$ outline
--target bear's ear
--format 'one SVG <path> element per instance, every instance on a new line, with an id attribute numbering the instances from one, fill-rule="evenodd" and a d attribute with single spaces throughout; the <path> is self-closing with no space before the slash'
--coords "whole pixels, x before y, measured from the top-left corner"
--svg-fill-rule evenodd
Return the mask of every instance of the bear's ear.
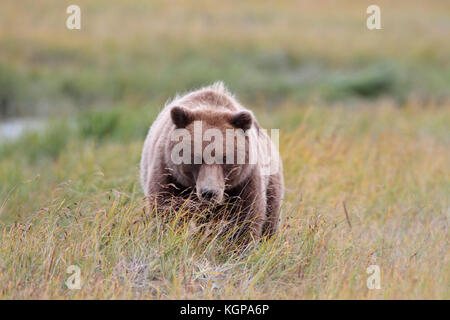
<path id="1" fill-rule="evenodd" d="M 249 129 L 250 129 L 251 126 L 253 121 L 253 117 L 251 113 L 247 111 L 242 111 L 237 113 L 232 116 L 230 122 L 235 128 L 242 129 L 245 131 Z"/>
<path id="2" fill-rule="evenodd" d="M 184 128 L 188 125 L 193 121 L 193 117 L 191 113 L 187 110 L 184 108 L 177 106 L 176 106 L 171 109 L 171 118 L 173 122 L 177 128 Z"/>

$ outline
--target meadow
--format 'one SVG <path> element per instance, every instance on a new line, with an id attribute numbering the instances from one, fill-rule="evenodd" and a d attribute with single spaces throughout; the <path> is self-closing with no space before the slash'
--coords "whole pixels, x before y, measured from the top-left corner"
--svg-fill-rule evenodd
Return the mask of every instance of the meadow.
<path id="1" fill-rule="evenodd" d="M 82 31 L 69 31 L 65 27 L 67 1 L 4 1 L 0 4 L 0 115 L 4 121 L 11 117 L 39 117 L 49 123 L 44 130 L 25 134 L 15 141 L 0 141 L 0 298 L 5 299 L 360 299 L 450 299 L 450 277 L 448 239 L 450 180 L 450 81 L 449 4 L 442 1 L 381 1 L 383 30 L 369 31 L 365 26 L 367 1 L 294 1 L 195 1 L 76 1 L 82 9 Z M 238 252 L 230 250 L 221 237 L 201 231 L 191 223 L 180 223 L 182 212 L 167 223 L 155 212 L 147 212 L 138 178 L 140 154 L 145 134 L 165 101 L 176 94 L 222 79 L 243 103 L 253 110 L 264 128 L 279 128 L 286 189 L 279 234 Z M 69 265 L 80 266 L 82 289 L 70 290 L 65 283 Z M 381 289 L 370 290 L 366 284 L 369 265 L 381 267 Z"/>

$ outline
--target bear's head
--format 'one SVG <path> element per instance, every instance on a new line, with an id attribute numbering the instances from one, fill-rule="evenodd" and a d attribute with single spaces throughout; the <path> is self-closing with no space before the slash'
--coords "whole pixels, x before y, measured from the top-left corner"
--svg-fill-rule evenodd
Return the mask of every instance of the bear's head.
<path id="1" fill-rule="evenodd" d="M 166 163 L 172 175 L 181 185 L 195 189 L 198 199 L 221 203 L 227 195 L 227 191 L 232 189 L 244 182 L 254 168 L 252 157 L 253 152 L 251 128 L 255 121 L 251 111 L 241 111 L 189 109 L 181 106 L 173 106 L 170 112 L 173 130 L 170 141 L 166 146 Z"/>

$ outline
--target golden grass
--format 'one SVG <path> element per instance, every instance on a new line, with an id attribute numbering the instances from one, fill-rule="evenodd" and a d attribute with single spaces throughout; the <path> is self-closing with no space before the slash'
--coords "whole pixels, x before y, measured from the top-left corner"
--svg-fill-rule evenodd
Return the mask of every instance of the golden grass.
<path id="1" fill-rule="evenodd" d="M 142 141 L 127 143 L 72 141 L 56 160 L 43 160 L 32 165 L 19 157 L 4 158 L 0 164 L 0 176 L 5 177 L 0 208 L 0 298 L 117 299 L 214 298 L 227 299 L 317 299 L 341 298 L 370 299 L 449 299 L 448 221 L 450 185 L 450 138 L 448 132 L 450 110 L 448 106 L 421 108 L 409 106 L 399 109 L 382 103 L 377 106 L 355 108 L 285 107 L 273 112 L 259 110 L 258 114 L 264 127 L 279 127 L 287 188 L 280 233 L 275 238 L 254 245 L 243 253 L 229 252 L 219 237 L 207 242 L 192 224 L 164 223 L 161 219 L 143 211 L 144 201 L 137 181 L 138 165 Z M 69 290 L 64 283 L 69 276 L 65 271 L 70 264 L 81 267 L 82 290 Z M 366 269 L 371 263 L 381 267 L 381 290 L 368 290 Z"/>
<path id="2" fill-rule="evenodd" d="M 23 61 L 33 63 L 33 46 L 37 44 L 43 47 L 57 47 L 75 50 L 79 49 L 108 58 L 105 52 L 125 47 L 140 50 L 158 47 L 166 48 L 167 41 L 174 46 L 166 54 L 176 53 L 176 47 L 189 46 L 201 47 L 206 51 L 222 50 L 224 44 L 228 44 L 229 50 L 240 46 L 257 47 L 261 50 L 279 48 L 303 56 L 315 56 L 328 59 L 331 63 L 352 63 L 355 56 L 364 58 L 373 56 L 399 59 L 432 59 L 447 66 L 450 49 L 448 42 L 448 20 L 450 5 L 444 1 L 435 0 L 426 2 L 405 0 L 397 1 L 377 1 L 382 11 L 382 31 L 372 32 L 366 29 L 366 8 L 372 3 L 365 1 L 315 1 L 311 0 L 295 1 L 240 1 L 236 0 L 223 2 L 205 0 L 195 1 L 170 1 L 165 0 L 146 2 L 142 1 L 110 0 L 93 1 L 83 0 L 76 1 L 82 11 L 82 31 L 70 31 L 65 28 L 66 10 L 71 1 L 46 0 L 37 2 L 32 0 L 21 1 L 5 0 L 0 5 L 0 40 L 17 42 L 12 50 L 7 42 L 0 55 L 16 62 Z"/>

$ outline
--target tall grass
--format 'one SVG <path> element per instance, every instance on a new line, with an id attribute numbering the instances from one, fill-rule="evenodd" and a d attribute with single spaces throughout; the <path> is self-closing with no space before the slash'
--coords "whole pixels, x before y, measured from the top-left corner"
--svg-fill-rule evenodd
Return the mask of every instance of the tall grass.
<path id="1" fill-rule="evenodd" d="M 77 126 L 55 155 L 35 157 L 26 150 L 33 147 L 25 137 L 11 153 L 2 153 L 0 164 L 0 298 L 251 298 L 285 299 L 345 298 L 394 299 L 417 298 L 449 298 L 448 223 L 450 185 L 448 164 L 450 160 L 448 126 L 450 113 L 448 108 L 406 106 L 401 109 L 383 104 L 360 108 L 284 107 L 275 112 L 261 109 L 256 112 L 264 127 L 281 127 L 281 152 L 284 164 L 287 190 L 283 207 L 281 229 L 277 237 L 257 243 L 242 251 L 231 250 L 224 238 L 193 223 L 177 223 L 184 213 L 178 212 L 175 219 L 167 222 L 158 213 L 145 211 L 145 203 L 137 178 L 140 153 L 145 133 L 130 134 L 133 122 L 128 119 L 129 128 L 107 120 L 113 127 L 96 135 L 88 126 Z M 81 268 L 82 290 L 69 290 L 65 283 L 69 276 L 65 270 L 72 264 Z M 366 268 L 374 263 L 381 268 L 381 290 L 368 290 Z M 134 117 L 137 125 L 142 117 Z"/>

